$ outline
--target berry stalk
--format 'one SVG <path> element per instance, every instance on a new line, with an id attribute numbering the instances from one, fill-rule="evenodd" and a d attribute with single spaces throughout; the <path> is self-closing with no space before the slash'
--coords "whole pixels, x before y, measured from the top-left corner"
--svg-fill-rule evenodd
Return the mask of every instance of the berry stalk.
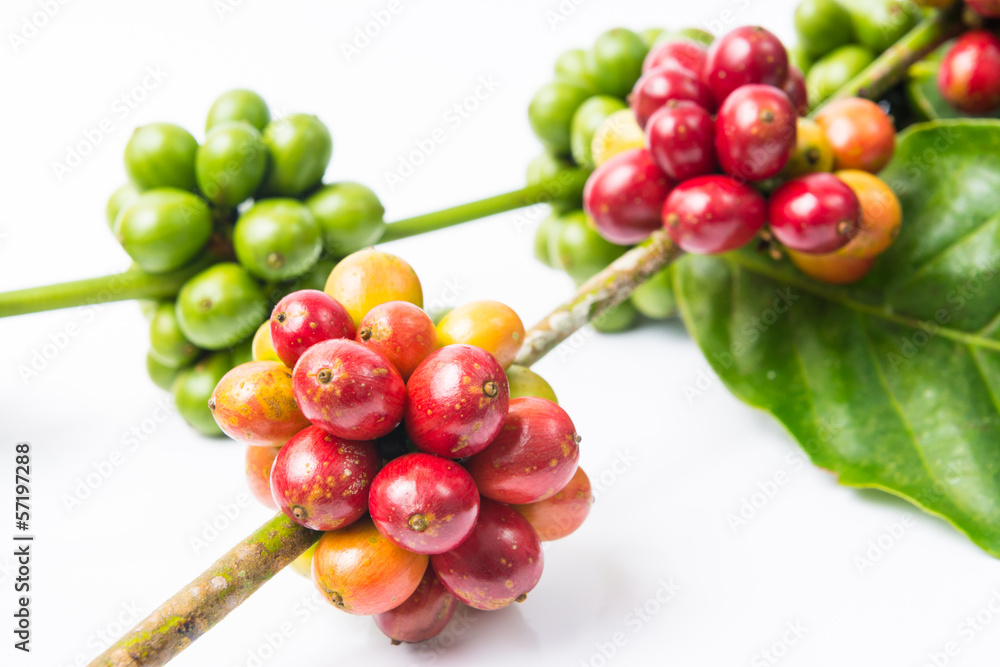
<path id="1" fill-rule="evenodd" d="M 210 257 L 172 273 L 151 275 L 135 269 L 117 274 L 0 293 L 0 318 L 65 308 L 136 299 L 162 299 L 174 297 L 189 278 L 219 260 Z M 534 185 L 484 199 L 386 224 L 382 242 L 402 239 L 445 228 L 492 215 L 561 198 L 578 197 L 586 181 L 587 173 L 582 171 L 568 171 Z"/>
<path id="2" fill-rule="evenodd" d="M 91 667 L 113 667 L 162 665 L 174 657 L 246 599 L 262 585 L 319 539 L 322 533 L 302 527 L 283 514 L 279 513 L 214 563 L 203 573 L 157 609 L 119 641 L 91 663 Z"/>
<path id="3" fill-rule="evenodd" d="M 515 363 L 524 366 L 532 365 L 587 323 L 601 317 L 603 313 L 627 299 L 636 288 L 656 273 L 683 255 L 682 251 L 671 242 L 666 232 L 662 229 L 653 233 L 647 240 L 624 254 L 583 284 L 571 299 L 559 306 L 528 331 Z"/>

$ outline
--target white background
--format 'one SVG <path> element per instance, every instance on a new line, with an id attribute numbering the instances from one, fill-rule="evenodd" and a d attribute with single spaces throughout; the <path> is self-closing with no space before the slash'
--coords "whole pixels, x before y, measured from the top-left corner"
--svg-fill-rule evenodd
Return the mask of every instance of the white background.
<path id="1" fill-rule="evenodd" d="M 370 621 L 315 604 L 311 584 L 290 571 L 282 573 L 174 662 L 178 665 L 637 665 L 968 666 L 995 664 L 1000 642 L 1000 581 L 997 563 L 949 526 L 883 494 L 840 488 L 832 476 L 805 464 L 795 444 L 773 420 L 742 405 L 706 375 L 706 362 L 678 323 L 666 323 L 615 336 L 586 336 L 576 350 L 559 350 L 538 364 L 583 434 L 582 466 L 604 487 L 585 527 L 547 551 L 545 576 L 525 604 L 499 612 L 470 614 L 430 648 L 391 647 Z M 587 45 L 605 28 L 761 23 L 790 39 L 793 1 L 717 0 L 686 2 L 563 0 L 564 22 L 549 25 L 559 0 L 408 2 L 350 63 L 340 48 L 387 2 L 274 1 L 68 2 L 16 52 L 8 38 L 44 3 L 6 0 L 2 9 L 0 161 L 0 290 L 116 272 L 129 262 L 107 231 L 102 212 L 106 197 L 124 179 L 121 154 L 133 125 L 162 120 L 181 123 L 200 137 L 207 108 L 218 92 L 241 85 L 261 91 L 277 112 L 317 112 L 332 130 L 336 144 L 328 178 L 361 180 L 377 189 L 393 220 L 519 187 L 526 162 L 539 150 L 526 121 L 526 105 L 562 49 Z M 198 437 L 175 415 L 154 423 L 161 402 L 170 400 L 145 377 L 146 325 L 134 302 L 0 320 L 0 508 L 0 665 L 58 666 L 87 663 L 116 633 L 145 615 L 271 514 L 245 497 L 242 446 Z M 530 325 L 571 292 L 570 279 L 533 261 L 532 230 L 544 211 L 511 214 L 387 246 L 413 264 L 423 280 L 427 303 L 452 299 L 494 298 L 511 304 Z M 12 651 L 11 505 L 13 444 L 21 438 L 33 443 L 33 654 Z M 384 176 L 439 126 L 447 138 L 403 184 L 391 190 Z M 52 167 L 106 117 L 114 125 L 83 163 L 59 180 Z M 450 108 L 473 94 L 482 76 L 500 84 L 457 128 L 444 118 Z M 35 376 L 23 378 L 18 370 L 68 327 L 78 332 Z M 166 74 L 126 116 L 116 115 L 116 100 L 141 85 L 148 67 Z M 760 509 L 736 530 L 729 519 L 752 499 Z M 90 477 L 89 497 L 71 508 L 66 503 Z M 122 458 L 104 479 L 95 474 L 117 450 Z M 134 449 L 125 444 L 129 429 L 150 431 Z M 689 401 L 683 389 L 701 382 L 704 393 Z M 661 604 L 664 583 L 678 590 Z M 205 525 L 222 525 L 213 540 Z"/>

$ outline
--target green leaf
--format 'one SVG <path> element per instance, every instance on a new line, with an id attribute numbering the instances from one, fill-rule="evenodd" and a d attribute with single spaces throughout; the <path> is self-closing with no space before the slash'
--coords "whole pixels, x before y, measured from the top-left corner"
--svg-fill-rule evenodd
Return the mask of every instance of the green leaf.
<path id="1" fill-rule="evenodd" d="M 944 517 L 989 553 L 1000 557 L 1000 279 L 1000 122 L 963 120 L 920 124 L 900 135 L 895 159 L 881 175 L 898 194 L 905 214 L 901 235 L 867 278 L 850 287 L 833 287 L 810 280 L 788 264 L 748 250 L 719 257 L 685 257 L 675 268 L 675 287 L 682 317 L 720 378 L 741 400 L 772 413 L 802 445 L 815 464 L 835 473 L 844 485 L 879 488 L 907 499 L 931 513 Z"/>

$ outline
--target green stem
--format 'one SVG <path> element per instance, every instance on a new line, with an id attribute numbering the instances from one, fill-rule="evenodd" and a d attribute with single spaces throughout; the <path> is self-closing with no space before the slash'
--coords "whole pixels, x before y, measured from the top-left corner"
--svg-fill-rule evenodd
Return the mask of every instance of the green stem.
<path id="1" fill-rule="evenodd" d="M 961 33 L 965 27 L 962 20 L 961 3 L 956 3 L 956 6 L 946 11 L 936 12 L 922 21 L 882 54 L 865 69 L 852 79 L 813 112 L 817 111 L 834 100 L 855 96 L 875 100 L 879 99 L 890 89 L 904 78 L 909 67 L 946 42 Z"/>
<path id="2" fill-rule="evenodd" d="M 5 317 L 51 310 L 134 299 L 160 299 L 174 296 L 188 279 L 218 260 L 213 256 L 173 272 L 153 275 L 134 269 L 122 273 L 87 279 L 0 293 L 0 317 Z"/>
<path id="3" fill-rule="evenodd" d="M 174 297 L 189 278 L 219 259 L 212 258 L 169 274 L 150 275 L 137 270 L 100 277 L 0 293 L 0 317 L 5 317 L 92 304 L 144 298 L 161 299 Z M 587 171 L 570 170 L 532 186 L 439 211 L 387 224 L 381 241 L 391 241 L 405 238 L 523 207 L 556 199 L 579 197 L 587 178 Z"/>
<path id="4" fill-rule="evenodd" d="M 386 229 L 381 241 L 392 241 L 482 218 L 539 203 L 565 198 L 578 198 L 586 182 L 588 172 L 581 170 L 563 171 L 554 177 L 534 185 L 477 201 L 387 224 Z"/>

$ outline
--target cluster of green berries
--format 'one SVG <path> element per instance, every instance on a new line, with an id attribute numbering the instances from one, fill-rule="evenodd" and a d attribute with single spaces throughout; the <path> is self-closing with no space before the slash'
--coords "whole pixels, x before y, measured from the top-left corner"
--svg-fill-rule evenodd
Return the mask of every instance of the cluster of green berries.
<path id="1" fill-rule="evenodd" d="M 107 205 L 107 219 L 113 233 L 134 262 L 134 268 L 149 274 L 193 273 L 174 300 L 146 304 L 151 323 L 147 368 L 155 384 L 173 392 L 179 413 L 201 433 L 220 434 L 206 403 L 218 380 L 232 367 L 250 359 L 251 339 L 279 298 L 299 288 L 322 289 L 335 260 L 378 241 L 384 229 L 384 207 L 368 187 L 354 182 L 322 183 L 334 147 L 328 127 L 315 115 L 293 114 L 274 119 L 262 96 L 246 89 L 225 92 L 210 107 L 201 143 L 187 130 L 172 123 L 154 123 L 137 128 L 126 145 L 124 162 L 129 181 L 114 192 Z"/>

